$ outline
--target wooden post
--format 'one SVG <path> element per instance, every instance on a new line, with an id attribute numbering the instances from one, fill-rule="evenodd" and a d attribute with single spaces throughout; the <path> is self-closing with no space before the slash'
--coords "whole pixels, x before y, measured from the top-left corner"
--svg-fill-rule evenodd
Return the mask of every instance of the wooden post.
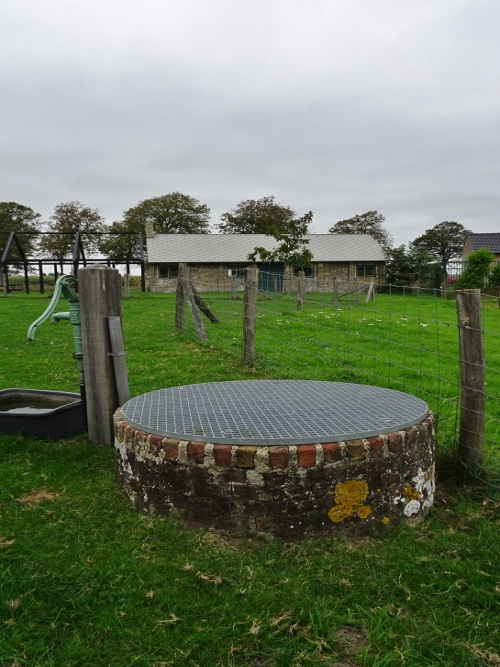
<path id="1" fill-rule="evenodd" d="M 255 329 L 257 309 L 258 279 L 258 271 L 257 266 L 253 265 L 245 269 L 245 289 L 244 304 L 243 327 L 243 360 L 248 363 L 253 363 L 255 356 Z"/>
<path id="2" fill-rule="evenodd" d="M 189 285 L 190 289 L 193 294 L 194 300 L 197 306 L 204 315 L 213 323 L 218 323 L 219 321 L 217 317 L 213 313 L 209 307 L 199 295 L 195 286 L 193 282 L 189 280 Z"/>
<path id="3" fill-rule="evenodd" d="M 2 269 L 2 275 L 3 293 L 3 297 L 7 297 L 9 293 L 8 268 L 6 264 Z"/>
<path id="4" fill-rule="evenodd" d="M 237 276 L 235 275 L 231 275 L 230 279 L 231 283 L 231 300 L 234 301 L 238 299 L 237 288 Z"/>
<path id="5" fill-rule="evenodd" d="M 305 296 L 305 289 L 306 285 L 305 280 L 305 273 L 302 269 L 299 273 L 298 283 L 297 298 L 297 311 L 303 311 L 303 304 Z"/>
<path id="6" fill-rule="evenodd" d="M 367 294 L 366 298 L 366 302 L 373 301 L 375 301 L 375 282 L 372 280 L 370 283 Z"/>
<path id="7" fill-rule="evenodd" d="M 110 336 L 108 326 L 108 317 L 113 316 L 121 317 L 121 282 L 118 270 L 101 265 L 79 268 L 79 296 L 81 316 L 82 344 L 86 391 L 88 430 L 90 439 L 103 445 L 111 446 L 114 440 L 113 425 L 113 414 L 119 406 L 112 357 L 107 354 L 111 352 Z"/>
<path id="8" fill-rule="evenodd" d="M 333 280 L 333 305 L 334 307 L 338 307 L 338 282 L 336 277 L 334 275 Z"/>
<path id="9" fill-rule="evenodd" d="M 484 383 L 484 355 L 480 314 L 480 305 L 481 291 L 476 289 L 457 291 L 457 309 L 459 333 L 459 352 L 460 374 L 460 426 L 458 452 L 459 457 L 466 466 L 465 475 L 481 463 L 484 432 L 484 410 L 485 406 Z"/>
<path id="10" fill-rule="evenodd" d="M 126 273 L 123 278 L 124 281 L 123 298 L 128 299 L 130 295 L 130 274 Z"/>
<path id="11" fill-rule="evenodd" d="M 360 281 L 357 279 L 355 279 L 355 299 L 356 305 L 359 305 L 360 285 Z"/>
<path id="12" fill-rule="evenodd" d="M 40 294 L 44 294 L 45 292 L 44 278 L 43 271 L 43 264 L 41 260 L 40 259 L 38 263 L 39 273 L 39 290 Z"/>
<path id="13" fill-rule="evenodd" d="M 182 331 L 184 323 L 184 303 L 183 280 L 186 276 L 187 272 L 187 265 L 184 263 L 180 263 L 178 269 L 178 275 L 176 293 L 175 320 L 175 328 Z"/>
<path id="14" fill-rule="evenodd" d="M 185 296 L 194 322 L 198 336 L 202 340 L 207 340 L 208 338 L 206 331 L 200 317 L 197 305 L 191 284 L 189 280 L 185 278 L 181 278 L 180 280 L 182 284 L 182 289 Z"/>

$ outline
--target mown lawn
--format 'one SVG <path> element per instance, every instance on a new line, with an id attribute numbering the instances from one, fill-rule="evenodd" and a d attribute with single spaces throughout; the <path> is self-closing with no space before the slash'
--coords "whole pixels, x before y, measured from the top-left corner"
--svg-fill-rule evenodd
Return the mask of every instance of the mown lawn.
<path id="1" fill-rule="evenodd" d="M 396 528 L 377 537 L 332 539 L 292 544 L 226 535 L 135 512 L 114 480 L 113 451 L 91 444 L 84 435 L 56 443 L 41 442 L 16 436 L 0 436 L 0 665 L 45 667 L 86 666 L 231 666 L 260 667 L 289 666 L 361 666 L 500 665 L 500 570 L 499 498 L 490 488 L 458 488 L 451 479 L 438 481 L 438 500 L 428 520 L 420 526 Z M 215 348 L 240 334 L 226 336 L 230 316 L 210 329 L 210 343 L 201 345 L 173 329 L 173 298 L 160 295 L 136 295 L 123 303 L 124 331 L 132 395 L 176 384 L 281 375 L 269 362 L 254 372 L 240 365 L 235 347 L 232 355 Z M 0 388 L 19 386 L 77 391 L 77 375 L 68 323 L 42 325 L 33 344 L 25 340 L 26 329 L 49 302 L 38 295 L 13 295 L 0 301 Z M 292 318 L 292 313 L 270 301 L 263 317 Z M 325 309 L 320 305 L 295 317 L 308 319 Z M 358 381 L 355 366 L 342 366 L 355 374 L 349 381 Z M 228 313 L 235 312 L 235 303 L 228 300 Z M 295 346 L 297 334 L 287 340 Z"/>

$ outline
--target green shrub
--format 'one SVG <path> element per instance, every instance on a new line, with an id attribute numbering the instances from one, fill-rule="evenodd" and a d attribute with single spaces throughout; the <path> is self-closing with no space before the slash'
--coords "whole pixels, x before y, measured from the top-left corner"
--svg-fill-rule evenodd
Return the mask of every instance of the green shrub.
<path id="1" fill-rule="evenodd" d="M 494 259 L 494 255 L 489 250 L 483 249 L 479 249 L 468 256 L 467 263 L 467 268 L 456 283 L 456 289 L 484 289 L 487 277 L 490 269 L 490 265 Z"/>

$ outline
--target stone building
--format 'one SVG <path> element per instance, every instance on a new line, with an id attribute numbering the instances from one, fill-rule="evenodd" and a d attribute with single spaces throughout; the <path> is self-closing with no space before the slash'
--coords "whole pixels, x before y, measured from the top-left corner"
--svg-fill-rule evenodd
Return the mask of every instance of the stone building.
<path id="1" fill-rule="evenodd" d="M 152 292 L 170 292 L 176 289 L 179 263 L 186 263 L 190 270 L 190 277 L 201 291 L 228 291 L 232 288 L 242 289 L 245 267 L 249 266 L 248 256 L 257 246 L 272 250 L 277 243 L 272 237 L 258 234 L 154 234 L 149 227 L 147 234 L 148 283 Z M 336 235 L 332 234 L 314 234 L 305 236 L 309 241 L 308 247 L 314 256 L 311 267 L 286 266 L 282 264 L 259 264 L 259 289 L 266 291 L 296 291 L 299 273 L 303 268 L 306 278 L 307 291 L 332 291 L 334 277 L 340 282 L 371 281 L 382 282 L 386 258 L 381 246 L 369 235 L 361 234 Z"/>

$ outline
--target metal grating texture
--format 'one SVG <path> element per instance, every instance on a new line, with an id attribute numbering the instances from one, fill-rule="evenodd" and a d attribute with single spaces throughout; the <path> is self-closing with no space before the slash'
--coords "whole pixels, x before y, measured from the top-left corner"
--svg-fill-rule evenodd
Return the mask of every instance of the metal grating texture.
<path id="1" fill-rule="evenodd" d="M 197 384 L 168 388 L 141 395 L 128 401 L 122 409 L 125 420 L 132 425 L 147 432 L 183 440 L 217 443 L 262 445 L 285 445 L 333 442 L 367 437 L 404 429 L 423 420 L 429 412 L 426 403 L 415 397 L 398 391 L 364 385 L 321 381 L 281 380 L 255 380 Z"/>

